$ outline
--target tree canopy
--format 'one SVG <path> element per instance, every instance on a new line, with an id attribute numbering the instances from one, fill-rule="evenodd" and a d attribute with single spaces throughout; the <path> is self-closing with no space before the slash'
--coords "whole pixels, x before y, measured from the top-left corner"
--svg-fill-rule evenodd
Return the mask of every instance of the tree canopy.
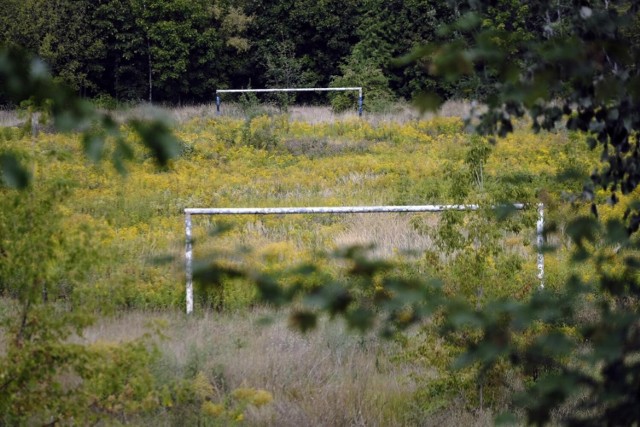
<path id="1" fill-rule="evenodd" d="M 287 85 L 328 86 L 332 80 L 340 78 L 352 86 L 372 68 L 387 82 L 385 91 L 394 99 L 410 98 L 419 90 L 435 86 L 444 95 L 468 96 L 478 89 L 469 86 L 441 85 L 428 77 L 419 63 L 402 69 L 391 65 L 390 59 L 404 54 L 415 46 L 439 39 L 438 27 L 456 18 L 457 9 L 443 2 L 435 3 L 408 1 L 385 2 L 365 0 L 302 2 L 233 1 L 223 0 L 210 1 L 100 0 L 17 1 L 8 0 L 0 13 L 0 44 L 21 47 L 39 56 L 48 64 L 54 77 L 68 85 L 80 95 L 107 101 L 156 101 L 174 104 L 212 101 L 215 90 L 233 87 L 273 87 Z M 303 102 L 314 102 L 314 95 L 300 95 Z M 8 103 L 7 98 L 0 98 L 0 103 Z"/>

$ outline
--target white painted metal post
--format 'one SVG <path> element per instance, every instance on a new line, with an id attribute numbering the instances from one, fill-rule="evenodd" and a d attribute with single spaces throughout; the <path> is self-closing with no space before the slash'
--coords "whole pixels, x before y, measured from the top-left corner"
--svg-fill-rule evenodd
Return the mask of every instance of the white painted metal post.
<path id="1" fill-rule="evenodd" d="M 256 89 L 222 89 L 216 90 L 216 93 L 248 93 L 252 92 L 259 93 L 286 92 L 298 92 L 321 91 L 358 91 L 360 96 L 362 96 L 362 87 L 337 87 L 333 88 L 278 88 Z"/>
<path id="2" fill-rule="evenodd" d="M 481 207 L 476 204 L 459 204 L 457 205 L 417 205 L 395 206 L 352 206 L 330 207 L 284 207 L 250 208 L 186 208 L 183 212 L 195 215 L 274 215 L 297 214 L 335 214 L 358 213 L 383 213 L 387 212 L 402 213 L 439 212 L 450 210 L 464 211 L 469 210 L 473 211 L 477 210 Z M 525 205 L 521 203 L 516 203 L 511 206 L 519 210 L 524 209 Z"/>
<path id="3" fill-rule="evenodd" d="M 538 278 L 540 281 L 540 288 L 544 290 L 544 256 L 543 252 L 544 238 L 543 234 L 544 232 L 544 204 L 540 203 L 538 205 L 538 218 L 536 226 L 537 238 L 537 260 Z"/>
<path id="4" fill-rule="evenodd" d="M 186 250 L 185 251 L 186 273 L 186 313 L 190 315 L 193 311 L 193 270 L 193 257 L 192 226 L 191 213 L 185 212 Z"/>

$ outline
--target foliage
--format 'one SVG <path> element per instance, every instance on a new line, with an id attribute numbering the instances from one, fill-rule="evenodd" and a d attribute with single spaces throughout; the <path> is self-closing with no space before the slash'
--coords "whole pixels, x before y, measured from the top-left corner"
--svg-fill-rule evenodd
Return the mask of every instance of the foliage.
<path id="1" fill-rule="evenodd" d="M 107 47 L 92 26 L 91 4 L 87 2 L 61 1 L 54 3 L 46 1 L 34 0 L 26 2 L 10 1 L 5 2 L 2 14 L 8 18 L 0 36 L 3 44 L 26 49 L 42 58 L 52 70 L 57 81 L 63 81 L 80 94 L 93 94 L 98 88 L 99 84 L 96 80 L 96 76 L 105 71 L 101 61 L 104 57 Z"/>
<path id="2" fill-rule="evenodd" d="M 362 84 L 376 88 L 378 84 L 392 100 L 409 99 L 425 89 L 432 89 L 441 96 L 463 98 L 485 98 L 494 92 L 492 88 L 500 77 L 480 60 L 474 68 L 479 75 L 468 75 L 461 81 L 442 81 L 430 75 L 423 60 L 396 68 L 391 60 L 427 42 L 445 42 L 466 45 L 473 39 L 464 31 L 474 22 L 479 30 L 494 29 L 501 34 L 493 39 L 498 46 L 506 48 L 516 64 L 527 62 L 521 45 L 545 34 L 545 28 L 565 31 L 566 24 L 548 21 L 536 8 L 509 0 L 491 2 L 482 20 L 469 20 L 459 27 L 452 24 L 465 12 L 465 3 L 409 0 L 289 1 L 276 3 L 263 1 L 242 2 L 214 1 L 99 0 L 61 0 L 55 3 L 38 0 L 24 1 L 8 0 L 0 15 L 0 38 L 3 44 L 22 47 L 46 60 L 57 80 L 64 82 L 81 95 L 101 99 L 107 95 L 118 102 L 160 101 L 175 104 L 211 101 L 215 89 L 231 87 L 261 87 L 309 85 L 325 87 L 337 78 L 355 79 L 363 73 L 375 72 L 375 78 Z M 297 94 L 298 103 L 326 102 L 318 93 Z M 291 94 L 277 94 L 282 106 L 291 101 Z M 561 2 L 556 9 L 564 17 L 567 5 Z M 2 105 L 10 101 L 0 95 Z M 442 25 L 450 27 L 451 31 L 442 31 Z M 369 104 L 376 105 L 373 95 Z"/>
<path id="3" fill-rule="evenodd" d="M 487 98 L 487 109 L 470 118 L 469 123 L 480 133 L 504 136 L 513 131 L 513 119 L 529 114 L 534 131 L 553 130 L 561 120 L 568 129 L 585 131 L 590 148 L 601 147 L 604 167 L 591 175 L 592 185 L 586 185 L 582 194 L 592 203 L 591 210 L 597 218 L 601 200 L 596 199 L 594 187 L 599 186 L 609 194 L 608 201 L 615 205 L 619 199 L 618 192 L 629 194 L 636 190 L 638 162 L 638 47 L 632 38 L 638 22 L 638 2 L 560 3 L 557 7 L 546 2 L 527 3 L 528 10 L 544 20 L 542 33 L 535 37 L 517 37 L 508 47 L 501 42 L 509 36 L 505 27 L 484 18 L 493 11 L 470 1 L 471 8 L 461 17 L 455 29 L 468 34 L 468 45 L 457 42 L 426 46 L 412 57 L 428 57 L 429 69 L 434 74 L 451 79 L 485 70 L 496 79 L 486 82 L 492 85 L 493 94 Z M 526 410 L 528 421 L 537 424 L 550 422 L 554 410 L 562 423 L 586 425 L 632 425 L 638 421 L 638 391 L 640 369 L 637 363 L 638 295 L 635 233 L 639 227 L 637 205 L 632 202 L 622 218 L 611 219 L 602 225 L 591 217 L 580 217 L 570 223 L 566 230 L 576 244 L 573 257 L 576 263 L 593 265 L 597 274 L 586 280 L 572 275 L 557 295 L 548 291 L 535 293 L 527 300 L 498 299 L 480 309 L 450 307 L 447 319 L 453 330 L 474 330 L 482 338 L 468 346 L 468 351 L 459 361 L 463 365 L 480 362 L 481 374 L 504 362 L 534 374 L 533 381 L 515 401 Z M 433 107 L 436 95 L 422 97 L 424 107 Z M 531 338 L 523 342 L 517 338 L 523 334 Z M 514 49 L 521 61 L 512 61 Z M 569 405 L 569 410 L 560 412 L 564 405 Z"/>
<path id="4" fill-rule="evenodd" d="M 66 83 L 82 96 L 105 99 L 106 95 L 119 102 L 159 101 L 174 104 L 212 101 L 214 89 L 233 87 L 262 87 L 307 85 L 326 87 L 334 77 L 344 73 L 375 70 L 389 85 L 387 91 L 393 99 L 410 97 L 416 90 L 424 88 L 426 74 L 418 65 L 402 69 L 389 66 L 389 59 L 404 53 L 417 44 L 436 38 L 437 26 L 452 19 L 453 13 L 445 3 L 434 5 L 415 0 L 384 2 L 377 0 L 322 1 L 248 2 L 211 1 L 101 0 L 60 0 L 54 3 L 38 0 L 23 1 L 6 0 L 0 14 L 0 44 L 23 48 L 46 61 L 56 79 Z M 304 93 L 297 96 L 298 103 L 326 102 L 324 94 Z M 290 101 L 291 94 L 278 94 L 283 105 Z M 351 59 L 357 49 L 364 53 L 364 58 Z M 0 92 L 0 105 L 10 102 Z"/>
<path id="5" fill-rule="evenodd" d="M 30 177 L 39 173 L 36 168 L 27 169 L 23 164 L 35 161 L 36 151 L 33 143 L 30 151 L 13 140 L 13 132 L 8 132 L 2 142 L 2 170 L 0 240 L 0 291 L 9 304 L 1 315 L 3 351 L 0 357 L 0 412 L 3 424 L 54 424 L 73 420 L 87 423 L 98 418 L 100 413 L 123 417 L 130 411 L 137 411 L 146 395 L 144 391 L 124 392 L 139 380 L 144 387 L 148 353 L 146 348 L 134 345 L 115 347 L 112 352 L 95 352 L 90 348 L 69 341 L 73 334 L 79 334 L 91 321 L 83 310 L 69 308 L 75 285 L 90 273 L 96 255 L 88 241 L 92 231 L 83 226 L 65 222 L 60 211 L 60 200 L 68 195 L 73 183 L 65 179 L 31 183 Z M 56 129 L 67 131 L 80 128 L 84 131 L 82 140 L 84 153 L 96 162 L 104 154 L 106 140 L 113 141 L 113 165 L 124 171 L 123 160 L 132 156 L 131 149 L 119 127 L 111 117 L 98 113 L 86 102 L 75 97 L 72 92 L 53 81 L 40 60 L 13 49 L 2 49 L 0 53 L 0 72 L 3 82 L 3 93 L 16 103 L 28 106 L 29 116 L 26 126 L 33 127 L 33 112 L 51 116 Z M 176 141 L 164 123 L 131 121 L 141 140 L 152 152 L 158 164 L 164 167 L 175 155 Z M 104 407 L 103 402 L 114 395 L 101 395 L 100 386 L 90 383 L 121 369 L 122 359 L 130 359 L 132 369 L 127 378 L 111 385 L 107 393 L 126 393 L 126 407 Z M 32 136 L 34 144 L 37 134 L 34 130 Z"/>
<path id="6" fill-rule="evenodd" d="M 372 112 L 381 112 L 389 109 L 393 99 L 391 92 L 388 87 L 388 79 L 383 73 L 381 67 L 365 59 L 351 56 L 348 63 L 341 66 L 342 74 L 333 78 L 331 82 L 331 87 L 363 87 L 364 110 Z M 342 112 L 353 109 L 358 107 L 358 98 L 355 92 L 339 92 L 331 96 L 331 105 L 334 112 Z"/>
<path id="7" fill-rule="evenodd" d="M 136 37 L 144 41 L 142 48 L 146 61 L 149 88 L 148 97 L 150 103 L 153 99 L 153 91 L 157 92 L 156 99 L 179 99 L 186 95 L 202 100 L 207 98 L 220 81 L 216 74 L 225 74 L 224 65 L 234 53 L 246 51 L 249 47 L 249 41 L 242 36 L 251 20 L 238 9 L 223 2 L 187 1 L 175 0 L 169 2 L 144 0 L 132 2 L 132 12 L 135 22 Z M 124 57 L 136 55 L 136 50 L 123 52 Z"/>
<path id="8" fill-rule="evenodd" d="M 248 402 L 269 401 L 267 394 L 244 389 L 213 403 L 212 382 L 204 374 L 158 387 L 147 368 L 154 360 L 147 344 L 81 346 L 68 341 L 89 322 L 81 312 L 64 306 L 85 299 L 112 296 L 123 306 L 158 306 L 179 304 L 170 267 L 112 269 L 112 263 L 152 252 L 168 229 L 182 233 L 175 216 L 184 205 L 250 201 L 384 201 L 465 200 L 491 205 L 511 200 L 555 204 L 562 190 L 576 191 L 575 183 L 559 179 L 577 165 L 592 166 L 593 157 L 570 148 L 584 142 L 576 130 L 586 132 L 590 146 L 602 145 L 606 167 L 591 178 L 604 191 L 584 188 L 594 213 L 609 217 L 601 226 L 580 206 L 560 208 L 552 222 L 571 237 L 575 267 L 557 267 L 566 284 L 555 277 L 544 292 L 537 292 L 521 256 L 498 243 L 508 238 L 517 249 L 529 254 L 513 218 L 495 227 L 489 210 L 471 216 L 445 215 L 436 234 L 418 219 L 411 225 L 446 255 L 426 250 L 422 259 L 378 260 L 359 244 L 319 252 L 344 225 L 332 220 L 278 222 L 274 220 L 239 222 L 263 247 L 241 260 L 228 253 L 196 271 L 201 284 L 222 288 L 220 304 L 228 305 L 230 281 L 242 275 L 242 286 L 257 290 L 263 300 L 276 306 L 296 302 L 290 322 L 304 332 L 314 327 L 321 313 L 344 317 L 351 327 L 363 331 L 378 325 L 385 336 L 396 337 L 415 324 L 429 322 L 425 332 L 448 339 L 439 361 L 456 359 L 464 374 L 457 383 L 442 363 L 435 381 L 425 381 L 424 396 L 444 398 L 425 410 L 444 405 L 452 390 L 463 390 L 470 403 L 482 409 L 484 402 L 511 410 L 512 402 L 526 409 L 529 422 L 543 424 L 554 415 L 559 422 L 633 424 L 638 418 L 637 236 L 640 211 L 633 197 L 638 182 L 637 9 L 636 3 L 562 4 L 547 14 L 547 2 L 523 4 L 504 1 L 483 10 L 433 9 L 425 35 L 432 36 L 433 20 L 451 14 L 461 19 L 438 34 L 447 42 L 427 46 L 408 57 L 445 82 L 429 81 L 435 92 L 421 98 L 425 107 L 437 105 L 439 95 L 458 91 L 486 98 L 487 106 L 468 121 L 480 134 L 505 136 L 497 147 L 464 133 L 456 120 L 375 125 L 363 122 L 310 125 L 261 115 L 243 122 L 217 120 L 192 122 L 185 127 L 181 149 L 187 159 L 172 161 L 180 149 L 165 123 L 130 121 L 124 128 L 53 82 L 40 61 L 12 50 L 2 50 L 0 65 L 4 98 L 29 109 L 30 114 L 49 111 L 57 130 L 82 130 L 80 139 L 31 134 L 32 150 L 12 133 L 2 141 L 2 184 L 24 190 L 4 189 L 0 273 L 2 289 L 16 307 L 3 311 L 6 352 L 0 373 L 1 407 L 8 423 L 50 423 L 110 416 L 122 422 L 146 411 L 170 411 L 171 406 L 200 409 L 195 417 L 224 416 L 223 422 L 236 421 Z M 202 41 L 189 11 L 205 3 L 174 2 L 133 2 L 132 14 L 111 27 L 107 6 L 101 28 L 120 42 L 118 54 L 124 61 L 116 76 L 137 68 L 145 70 L 151 96 L 155 81 L 165 98 L 188 92 L 179 75 L 210 66 L 213 52 L 247 47 L 235 34 L 244 32 L 250 20 L 242 11 L 216 8 L 199 10 L 207 23 L 229 17 L 230 32 L 221 37 L 212 31 Z M 271 26 L 295 39 L 292 57 L 300 59 L 300 70 L 332 69 L 309 78 L 319 82 L 334 74 L 339 55 L 320 56 L 327 46 L 312 35 L 319 28 L 337 29 L 350 15 L 334 20 L 318 13 L 334 3 L 280 2 L 256 17 L 256 34 Z M 356 41 L 335 30 L 336 52 L 352 52 L 343 74 L 368 66 L 381 93 L 407 85 L 387 77 L 384 63 L 396 41 L 384 29 Z M 89 266 L 82 227 L 43 220 L 12 230 L 9 222 L 30 212 L 41 216 L 50 211 L 82 218 L 104 236 L 105 257 Z M 367 150 L 339 150 L 335 156 L 307 156 L 287 150 L 286 142 L 297 138 L 331 140 L 334 146 L 370 140 Z M 105 180 L 99 165 L 83 165 L 68 142 L 79 144 L 93 161 L 110 154 L 118 171 L 130 160 L 131 181 L 124 183 L 112 174 Z M 367 1 L 382 28 L 390 24 L 382 16 L 403 16 L 403 4 Z M 496 398 L 509 375 L 523 389 L 513 402 Z M 53 60 L 68 61 L 53 48 L 67 40 L 56 34 L 44 39 L 44 52 Z M 607 197 L 612 204 L 622 200 L 630 207 L 622 222 L 611 219 L 619 208 L 597 208 Z M 202 48 L 202 68 L 190 66 L 192 44 Z M 538 137 L 516 129 L 527 112 Z M 218 84 L 199 72 L 201 94 Z M 31 246 L 46 265 L 42 269 L 26 258 Z M 43 194 L 61 187 L 69 192 L 68 206 L 55 191 L 49 200 Z M 548 136 L 561 119 L 568 129 L 560 137 Z M 253 292 L 240 292 L 232 297 L 252 305 Z M 45 167 L 51 180 L 28 185 Z M 55 182 L 60 177 L 83 183 L 76 188 Z M 130 371 L 115 371 L 124 359 L 131 360 Z M 271 40 L 266 36 L 257 51 L 270 51 Z M 367 58 L 377 43 L 383 49 L 378 58 Z M 238 233 L 216 243 L 228 248 Z M 295 244 L 283 242 L 282 235 L 293 232 Z M 137 150 L 137 138 L 149 149 L 148 155 Z M 301 265 L 291 265 L 294 253 L 303 256 Z M 44 303 L 43 286 L 56 304 Z M 282 17 L 292 17 L 297 25 L 290 28 Z M 67 266 L 78 260 L 78 275 Z M 158 170 L 152 163 L 179 168 Z M 545 145 L 540 138 L 554 139 L 555 145 Z M 73 290 L 82 287 L 91 291 L 81 295 Z M 555 260 L 569 256 L 561 248 Z M 12 12 L 23 6 L 10 1 Z M 211 242 L 201 252 L 217 249 Z"/>
<path id="9" fill-rule="evenodd" d="M 244 35 L 252 19 L 238 8 L 225 2 L 188 1 L 174 0 L 169 2 L 148 0 L 141 1 L 102 0 L 97 2 L 64 0 L 55 3 L 33 0 L 28 2 L 8 1 L 0 14 L 7 23 L 0 35 L 3 44 L 22 48 L 41 57 L 52 70 L 55 79 L 66 84 L 83 96 L 108 95 L 120 101 L 167 100 L 178 102 L 184 99 L 203 101 L 210 98 L 214 88 L 230 78 L 228 64 L 233 63 L 235 56 L 248 50 L 250 43 Z M 4 103 L 10 99 L 0 99 Z"/>
<path id="10" fill-rule="evenodd" d="M 132 156 L 132 149 L 125 139 L 118 125 L 110 115 L 98 112 L 88 101 L 78 98 L 67 87 L 55 83 L 49 74 L 46 67 L 39 59 L 14 49 L 1 49 L 0 54 L 0 75 L 6 83 L 5 92 L 9 99 L 16 103 L 27 103 L 30 112 L 40 111 L 45 116 L 50 115 L 55 128 L 60 131 L 83 130 L 83 145 L 85 153 L 91 160 L 97 161 L 102 158 L 107 143 L 113 144 L 112 161 L 115 167 L 124 174 L 125 162 Z M 178 154 L 178 142 L 170 133 L 168 125 L 160 120 L 148 123 L 131 120 L 130 125 L 134 127 L 140 137 L 140 141 L 154 154 L 159 166 L 165 167 L 170 159 Z M 28 173 L 18 160 L 15 154 L 10 152 L 3 152 L 0 174 L 5 184 L 18 188 L 25 188 L 29 182 Z M 32 119 L 26 122 L 28 126 L 32 126 Z"/>
<path id="11" fill-rule="evenodd" d="M 318 2 L 309 0 L 299 1 L 288 0 L 275 3 L 263 0 L 247 3 L 246 14 L 256 17 L 248 33 L 249 39 L 254 41 L 255 51 L 246 59 L 247 65 L 236 73 L 244 79 L 235 83 L 246 87 L 248 82 L 255 87 L 265 87 L 288 82 L 306 84 L 316 87 L 326 87 L 332 75 L 337 74 L 338 64 L 349 52 L 354 42 L 353 30 L 358 21 L 357 8 L 358 1 L 341 1 L 333 0 Z M 296 99 L 301 102 L 309 102 L 313 100 L 313 95 L 299 94 Z M 283 75 L 286 70 L 288 76 Z"/>

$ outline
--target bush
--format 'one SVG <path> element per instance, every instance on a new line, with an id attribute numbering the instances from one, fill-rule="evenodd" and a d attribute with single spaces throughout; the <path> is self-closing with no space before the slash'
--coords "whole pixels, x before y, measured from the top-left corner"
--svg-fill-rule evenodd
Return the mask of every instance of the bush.
<path id="1" fill-rule="evenodd" d="M 363 105 L 364 111 L 371 112 L 381 112 L 386 111 L 391 108 L 394 97 L 389 87 L 389 82 L 388 77 L 384 75 L 382 69 L 374 64 L 356 59 L 353 56 L 347 63 L 340 67 L 342 72 L 341 76 L 334 76 L 331 81 L 330 87 L 350 87 L 357 86 L 363 88 L 363 93 L 364 101 Z M 353 92 L 332 92 L 331 96 L 331 105 L 334 112 L 343 112 L 357 108 L 357 95 Z"/>

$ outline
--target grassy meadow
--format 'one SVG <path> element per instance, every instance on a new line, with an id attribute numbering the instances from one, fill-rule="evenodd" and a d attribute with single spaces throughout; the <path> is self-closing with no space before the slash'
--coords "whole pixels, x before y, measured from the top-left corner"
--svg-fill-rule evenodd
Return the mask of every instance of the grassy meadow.
<path id="1" fill-rule="evenodd" d="M 197 268 L 215 262 L 241 269 L 278 275 L 301 263 L 315 263 L 322 271 L 301 279 L 280 275 L 283 282 L 298 280 L 310 288 L 328 278 L 344 276 L 344 262 L 333 255 L 343 247 L 372 245 L 367 256 L 395 261 L 398 275 L 439 278 L 446 292 L 482 304 L 490 298 L 508 295 L 524 298 L 538 289 L 535 237 L 536 203 L 546 203 L 547 243 L 556 249 L 546 254 L 545 290 L 555 293 L 572 273 L 591 276 L 588 266 L 571 266 L 564 228 L 568 219 L 588 211 L 590 206 L 571 201 L 598 163 L 598 153 L 588 152 L 584 138 L 566 130 L 533 134 L 525 123 L 496 144 L 466 132 L 458 111 L 422 118 L 409 111 L 377 116 L 332 115 L 321 109 L 292 109 L 287 115 L 260 110 L 246 116 L 235 110 L 216 117 L 211 106 L 165 111 L 182 143 L 182 155 L 163 171 L 142 148 L 132 153 L 123 176 L 107 162 L 93 164 L 84 155 L 80 136 L 50 133 L 22 134 L 13 118 L 3 114 L 2 144 L 20 155 L 33 168 L 34 188 L 28 197 L 10 191 L 0 203 L 1 236 L 9 250 L 4 275 L 18 278 L 22 263 L 42 272 L 42 294 L 66 310 L 85 310 L 96 316 L 96 322 L 71 340 L 101 351 L 131 341 L 155 348 L 146 359 L 139 354 L 140 370 L 111 390 L 104 386 L 104 406 L 119 424 L 220 425 L 235 423 L 254 425 L 488 425 L 508 401 L 508 394 L 522 385 L 522 379 L 510 371 L 480 394 L 470 372 L 452 373 L 446 365 L 459 351 L 433 334 L 429 324 L 388 340 L 347 330 L 340 321 L 323 321 L 316 330 L 302 336 L 287 328 L 287 309 L 276 310 L 259 303 L 254 285 L 244 279 L 223 279 L 216 288 L 197 289 L 195 315 L 185 316 L 184 208 L 453 204 L 478 203 L 484 206 L 521 201 L 533 206 L 500 222 L 488 209 L 473 213 L 256 216 L 194 217 L 194 251 Z M 12 313 L 11 297 L 16 291 L 9 282 L 0 291 L 5 296 L 0 314 Z M 369 298 L 376 290 L 375 280 L 362 288 L 362 298 Z M 600 213 L 604 218 L 625 209 L 623 204 Z M 107 350 L 116 364 L 116 350 Z M 130 380 L 134 391 L 122 389 Z"/>

